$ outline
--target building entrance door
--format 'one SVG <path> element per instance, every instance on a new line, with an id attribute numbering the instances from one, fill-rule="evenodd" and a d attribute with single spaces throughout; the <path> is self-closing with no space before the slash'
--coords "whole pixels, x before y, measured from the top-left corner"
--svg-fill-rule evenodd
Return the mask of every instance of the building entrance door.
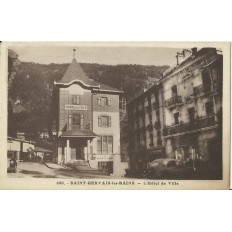
<path id="1" fill-rule="evenodd" d="M 71 154 L 71 160 L 84 160 L 84 146 L 83 141 L 76 139 L 75 140 L 71 140 L 70 146 Z"/>
<path id="2" fill-rule="evenodd" d="M 76 149 L 76 158 L 77 160 L 84 159 L 83 152 L 84 154 L 83 150 L 83 146 L 81 144 L 77 144 Z"/>

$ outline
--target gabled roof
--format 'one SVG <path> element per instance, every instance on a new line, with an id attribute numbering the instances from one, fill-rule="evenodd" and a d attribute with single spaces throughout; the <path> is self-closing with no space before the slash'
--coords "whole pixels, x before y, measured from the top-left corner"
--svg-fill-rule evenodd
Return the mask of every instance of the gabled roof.
<path id="1" fill-rule="evenodd" d="M 85 83 L 86 84 L 91 85 L 91 82 L 87 75 L 82 68 L 77 62 L 75 58 L 74 58 L 68 68 L 60 82 L 63 83 L 69 83 L 75 80 L 79 80 Z"/>

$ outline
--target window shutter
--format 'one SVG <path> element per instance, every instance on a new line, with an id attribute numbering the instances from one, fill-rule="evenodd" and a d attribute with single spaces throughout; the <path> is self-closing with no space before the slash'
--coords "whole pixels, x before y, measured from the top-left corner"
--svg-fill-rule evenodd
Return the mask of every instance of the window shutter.
<path id="1" fill-rule="evenodd" d="M 98 116 L 98 126 L 101 127 L 101 116 Z"/>
<path id="2" fill-rule="evenodd" d="M 80 97 L 81 96 L 77 95 L 77 103 L 79 106 L 80 102 Z"/>
<path id="3" fill-rule="evenodd" d="M 108 127 L 111 127 L 111 116 L 109 116 L 108 119 Z"/>
<path id="4" fill-rule="evenodd" d="M 77 96 L 76 95 L 72 95 L 72 104 L 76 104 L 77 100 Z"/>
<path id="5" fill-rule="evenodd" d="M 98 105 L 101 105 L 101 97 L 98 97 Z"/>
<path id="6" fill-rule="evenodd" d="M 70 114 L 69 113 L 68 120 L 68 129 L 71 129 L 72 122 L 72 118 Z"/>
<path id="7" fill-rule="evenodd" d="M 107 99 L 107 105 L 110 106 L 111 106 L 111 98 L 109 96 Z"/>
<path id="8" fill-rule="evenodd" d="M 84 119 L 83 115 L 81 115 L 80 126 L 81 130 L 82 128 L 83 130 L 84 124 L 83 121 L 84 123 L 83 117 Z"/>

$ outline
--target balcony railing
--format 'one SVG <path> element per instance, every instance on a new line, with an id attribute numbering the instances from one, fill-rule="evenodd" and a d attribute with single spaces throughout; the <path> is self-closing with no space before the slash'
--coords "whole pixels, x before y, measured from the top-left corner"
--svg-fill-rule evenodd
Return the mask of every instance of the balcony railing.
<path id="1" fill-rule="evenodd" d="M 147 106 L 146 105 L 146 109 L 145 107 L 147 113 L 151 112 L 151 107 Z"/>
<path id="2" fill-rule="evenodd" d="M 151 132 L 153 129 L 153 123 L 152 125 L 151 123 L 147 125 L 147 130 Z"/>
<path id="3" fill-rule="evenodd" d="M 159 105 L 157 101 L 152 103 L 153 109 L 155 109 L 159 107 Z"/>
<path id="4" fill-rule="evenodd" d="M 165 106 L 167 107 L 171 107 L 176 105 L 184 103 L 182 101 L 182 97 L 177 95 L 167 100 L 165 100 Z"/>
<path id="5" fill-rule="evenodd" d="M 209 84 L 210 85 L 202 85 L 204 84 L 200 85 L 196 87 L 193 88 L 194 95 L 198 95 L 203 93 L 207 93 L 211 91 L 213 88 L 212 89 L 213 86 Z"/>
<path id="6" fill-rule="evenodd" d="M 215 125 L 216 124 L 215 117 L 214 115 L 208 117 L 196 119 L 191 122 L 187 123 L 183 123 L 179 124 L 164 128 L 163 131 L 163 135 L 166 136 L 180 133 L 203 128 Z"/>

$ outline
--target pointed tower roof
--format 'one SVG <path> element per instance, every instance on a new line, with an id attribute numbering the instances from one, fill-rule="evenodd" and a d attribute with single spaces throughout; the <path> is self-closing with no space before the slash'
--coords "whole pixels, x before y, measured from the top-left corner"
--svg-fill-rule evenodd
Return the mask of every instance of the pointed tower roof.
<path id="1" fill-rule="evenodd" d="M 90 85 L 91 83 L 91 82 L 87 75 L 82 68 L 77 62 L 75 58 L 73 58 L 73 59 L 67 70 L 64 75 L 60 82 L 63 83 L 69 83 L 75 80 L 79 80 L 85 83 L 86 84 Z"/>

